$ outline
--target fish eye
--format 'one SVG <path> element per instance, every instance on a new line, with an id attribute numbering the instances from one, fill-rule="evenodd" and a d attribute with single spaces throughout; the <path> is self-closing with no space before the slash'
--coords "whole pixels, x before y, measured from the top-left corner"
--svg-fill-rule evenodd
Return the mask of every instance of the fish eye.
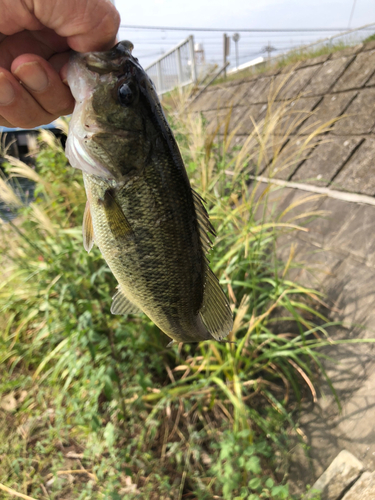
<path id="1" fill-rule="evenodd" d="M 121 85 L 118 89 L 118 97 L 120 102 L 123 106 L 127 106 L 131 105 L 134 101 L 136 96 L 136 94 L 132 88 L 127 84 L 126 83 Z"/>

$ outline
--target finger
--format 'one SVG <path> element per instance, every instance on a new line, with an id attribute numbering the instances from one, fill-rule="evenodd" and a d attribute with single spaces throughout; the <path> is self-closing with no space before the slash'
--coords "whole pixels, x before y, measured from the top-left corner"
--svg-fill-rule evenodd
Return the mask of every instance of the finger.
<path id="1" fill-rule="evenodd" d="M 72 52 L 73 51 L 68 51 L 60 54 L 56 54 L 51 57 L 48 61 L 55 70 L 56 72 L 60 73 L 60 72 L 64 66 L 66 66 L 69 61 L 70 56 Z"/>
<path id="2" fill-rule="evenodd" d="M 120 21 L 119 13 L 109 0 L 56 0 L 53 2 L 47 2 L 44 0 L 31 0 L 34 16 L 45 26 L 52 29 L 59 35 L 67 38 L 69 46 L 76 51 L 83 52 L 108 49 L 114 44 Z"/>
<path id="3" fill-rule="evenodd" d="M 23 54 L 32 53 L 40 56 L 48 60 L 53 54 L 67 51 L 69 47 L 65 38 L 60 37 L 50 30 L 46 28 L 40 31 L 34 32 L 25 31 L 9 36 L 2 40 L 0 39 L 0 66 L 9 70 L 14 59 Z"/>
<path id="4" fill-rule="evenodd" d="M 42 28 L 42 24 L 32 12 L 32 8 L 28 8 L 27 3 L 23 0 L 2 0 L 1 5 L 0 32 L 5 35 L 11 35 L 25 29 L 30 30 L 37 30 Z"/>
<path id="5" fill-rule="evenodd" d="M 13 74 L 23 85 L 35 100 L 45 111 L 51 115 L 58 116 L 68 114 L 73 110 L 74 104 L 74 100 L 68 87 L 62 81 L 57 71 L 53 68 L 51 64 L 40 57 L 33 54 L 26 54 L 19 57 L 12 63 L 11 70 Z M 54 60 L 57 64 L 58 59 Z"/>
<path id="6" fill-rule="evenodd" d="M 42 107 L 25 88 L 24 89 L 11 73 L 4 69 L 0 69 L 0 116 L 10 124 L 15 127 L 28 128 L 32 128 L 43 124 L 47 124 L 54 120 L 57 116 L 52 115 L 42 108 Z"/>
<path id="7" fill-rule="evenodd" d="M 2 117 L 0 115 L 0 127 L 14 128 L 12 127 L 14 126 Z M 0 129 L 0 133 L 2 132 Z"/>

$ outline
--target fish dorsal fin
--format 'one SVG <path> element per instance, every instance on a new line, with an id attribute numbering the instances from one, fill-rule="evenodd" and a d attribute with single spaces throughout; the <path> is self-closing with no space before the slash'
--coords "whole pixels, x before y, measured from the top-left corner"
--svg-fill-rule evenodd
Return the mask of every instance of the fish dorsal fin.
<path id="1" fill-rule="evenodd" d="M 199 313 L 206 328 L 215 339 L 220 341 L 229 334 L 233 326 L 233 316 L 227 299 L 221 287 L 217 278 L 207 264 L 206 276 L 206 280 L 204 289 L 203 304 Z"/>
<path id="2" fill-rule="evenodd" d="M 199 233 L 204 253 L 208 253 L 212 247 L 212 242 L 209 235 L 215 237 L 216 235 L 215 231 L 211 223 L 207 212 L 204 206 L 204 201 L 199 194 L 192 190 L 194 204 L 198 222 Z"/>
<path id="3" fill-rule="evenodd" d="M 111 313 L 115 315 L 120 315 L 135 314 L 143 312 L 129 300 L 124 294 L 120 288 L 113 297 L 111 308 Z"/>
<path id="4" fill-rule="evenodd" d="M 94 235 L 92 219 L 90 208 L 89 201 L 87 200 L 83 218 L 82 232 L 83 234 L 83 246 L 88 253 L 92 249 L 94 242 Z"/>
<path id="5" fill-rule="evenodd" d="M 113 235 L 117 239 L 127 239 L 131 238 L 134 234 L 131 226 L 121 208 L 118 204 L 114 196 L 114 190 L 111 188 L 106 190 L 102 202 L 109 227 Z"/>

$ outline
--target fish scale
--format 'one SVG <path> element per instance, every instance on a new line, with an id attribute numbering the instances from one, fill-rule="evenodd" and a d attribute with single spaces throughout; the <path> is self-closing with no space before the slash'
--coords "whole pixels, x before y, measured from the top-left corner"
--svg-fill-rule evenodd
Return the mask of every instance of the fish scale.
<path id="1" fill-rule="evenodd" d="M 232 329 L 232 313 L 225 295 L 211 269 L 205 254 L 211 246 L 208 234 L 214 232 L 200 197 L 192 191 L 178 147 L 166 120 L 152 83 L 131 52 L 130 42 L 120 42 L 113 50 L 101 53 L 75 54 L 69 64 L 68 81 L 77 103 L 71 122 L 67 145 L 67 155 L 72 165 L 82 170 L 88 200 L 85 211 L 83 231 L 85 248 L 89 251 L 95 241 L 118 282 L 118 291 L 114 297 L 111 311 L 115 314 L 127 314 L 142 311 L 165 333 L 176 342 L 195 342 L 212 339 L 222 340 Z"/>

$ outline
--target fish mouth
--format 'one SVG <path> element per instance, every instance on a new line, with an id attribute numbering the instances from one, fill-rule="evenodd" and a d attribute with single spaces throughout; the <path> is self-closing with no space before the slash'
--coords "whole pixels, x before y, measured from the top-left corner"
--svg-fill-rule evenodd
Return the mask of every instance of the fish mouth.
<path id="1" fill-rule="evenodd" d="M 110 50 L 102 52 L 94 52 L 80 55 L 82 61 L 86 66 L 88 70 L 101 75 L 120 71 L 126 61 L 132 58 L 132 52 L 134 45 L 129 41 L 121 41 Z"/>

